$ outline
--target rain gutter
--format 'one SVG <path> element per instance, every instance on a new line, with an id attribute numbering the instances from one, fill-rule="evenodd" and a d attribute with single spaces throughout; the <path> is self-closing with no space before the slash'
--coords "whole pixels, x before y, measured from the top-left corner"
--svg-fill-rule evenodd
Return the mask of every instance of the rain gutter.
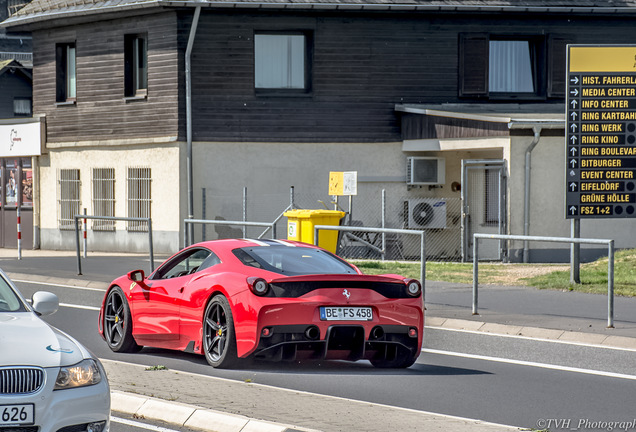
<path id="1" fill-rule="evenodd" d="M 191 27 L 185 54 L 185 70 L 186 92 L 186 136 L 187 140 L 186 157 L 186 161 L 188 197 L 188 219 L 194 219 L 194 204 L 193 181 L 193 164 L 192 160 L 193 156 L 192 143 L 192 104 L 191 95 L 192 91 L 191 64 L 191 54 L 200 16 L 201 6 L 199 5 L 195 6 L 193 21 Z M 188 236 L 189 244 L 194 244 L 193 231 L 191 228 L 188 232 L 184 232 L 184 236 Z"/>
<path id="2" fill-rule="evenodd" d="M 541 133 L 542 129 L 564 129 L 564 121 L 559 120 L 555 121 L 547 121 L 543 120 L 533 121 L 513 121 L 508 124 L 509 129 L 532 129 L 534 135 L 531 143 L 525 151 L 525 169 L 524 192 L 524 230 L 523 235 L 528 237 L 530 229 L 530 195 L 531 173 L 531 154 L 539 142 L 541 137 Z M 523 240 L 523 263 L 529 263 L 529 241 Z"/>

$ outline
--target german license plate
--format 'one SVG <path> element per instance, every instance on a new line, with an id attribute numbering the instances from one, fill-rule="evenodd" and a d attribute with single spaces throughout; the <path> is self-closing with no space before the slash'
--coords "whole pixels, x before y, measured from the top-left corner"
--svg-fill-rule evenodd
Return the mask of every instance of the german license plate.
<path id="1" fill-rule="evenodd" d="M 321 320 L 346 321 L 369 321 L 373 320 L 372 307 L 320 307 L 320 316 Z"/>
<path id="2" fill-rule="evenodd" d="M 21 425 L 34 424 L 34 404 L 24 404 L 22 405 L 0 405 L 0 426 L 5 425 Z"/>

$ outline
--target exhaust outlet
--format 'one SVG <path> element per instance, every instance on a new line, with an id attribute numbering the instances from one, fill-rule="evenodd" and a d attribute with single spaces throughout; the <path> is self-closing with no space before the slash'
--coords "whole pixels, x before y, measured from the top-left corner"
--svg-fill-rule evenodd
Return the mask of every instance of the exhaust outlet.
<path id="1" fill-rule="evenodd" d="M 370 339 L 372 339 L 377 340 L 382 338 L 384 335 L 384 331 L 382 327 L 375 327 L 371 330 Z"/>
<path id="2" fill-rule="evenodd" d="M 319 327 L 315 326 L 309 326 L 305 331 L 305 335 L 307 339 L 311 340 L 315 340 L 319 339 L 320 335 Z"/>

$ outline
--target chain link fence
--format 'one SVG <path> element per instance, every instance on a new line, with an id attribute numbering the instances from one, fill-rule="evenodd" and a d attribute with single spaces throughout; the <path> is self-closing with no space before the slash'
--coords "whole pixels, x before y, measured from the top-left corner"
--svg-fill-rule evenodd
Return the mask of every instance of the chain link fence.
<path id="1" fill-rule="evenodd" d="M 346 215 L 341 221 L 341 225 L 381 228 L 426 230 L 426 261 L 461 262 L 461 200 L 457 198 L 418 198 L 379 191 L 348 197 L 338 197 L 337 202 L 330 196 L 296 188 L 281 193 L 250 195 L 245 188 L 242 194 L 226 195 L 214 195 L 202 190 L 202 219 L 215 220 L 266 222 L 275 222 L 278 238 L 287 238 L 287 218 L 282 214 L 289 209 L 323 209 L 344 211 Z M 337 254 L 346 259 L 382 259 L 381 251 L 385 249 L 384 260 L 420 261 L 420 240 L 415 236 L 396 234 L 354 232 L 340 233 Z M 266 228 L 222 225 L 195 226 L 195 241 L 223 238 L 259 238 L 272 238 L 271 232 L 263 233 Z"/>

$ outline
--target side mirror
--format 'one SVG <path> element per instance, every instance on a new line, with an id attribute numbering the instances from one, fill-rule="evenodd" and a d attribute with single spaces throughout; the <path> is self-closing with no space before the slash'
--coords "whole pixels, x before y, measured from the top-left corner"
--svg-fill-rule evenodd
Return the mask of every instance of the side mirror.
<path id="1" fill-rule="evenodd" d="M 135 282 L 139 283 L 144 281 L 145 277 L 144 271 L 142 270 L 136 270 L 129 272 L 127 275 L 129 279 Z"/>
<path id="2" fill-rule="evenodd" d="M 49 292 L 43 291 L 39 291 L 34 293 L 32 297 L 32 306 L 34 310 L 37 314 L 41 316 L 54 314 L 58 310 L 59 306 L 59 301 L 58 297 L 54 294 Z"/>

